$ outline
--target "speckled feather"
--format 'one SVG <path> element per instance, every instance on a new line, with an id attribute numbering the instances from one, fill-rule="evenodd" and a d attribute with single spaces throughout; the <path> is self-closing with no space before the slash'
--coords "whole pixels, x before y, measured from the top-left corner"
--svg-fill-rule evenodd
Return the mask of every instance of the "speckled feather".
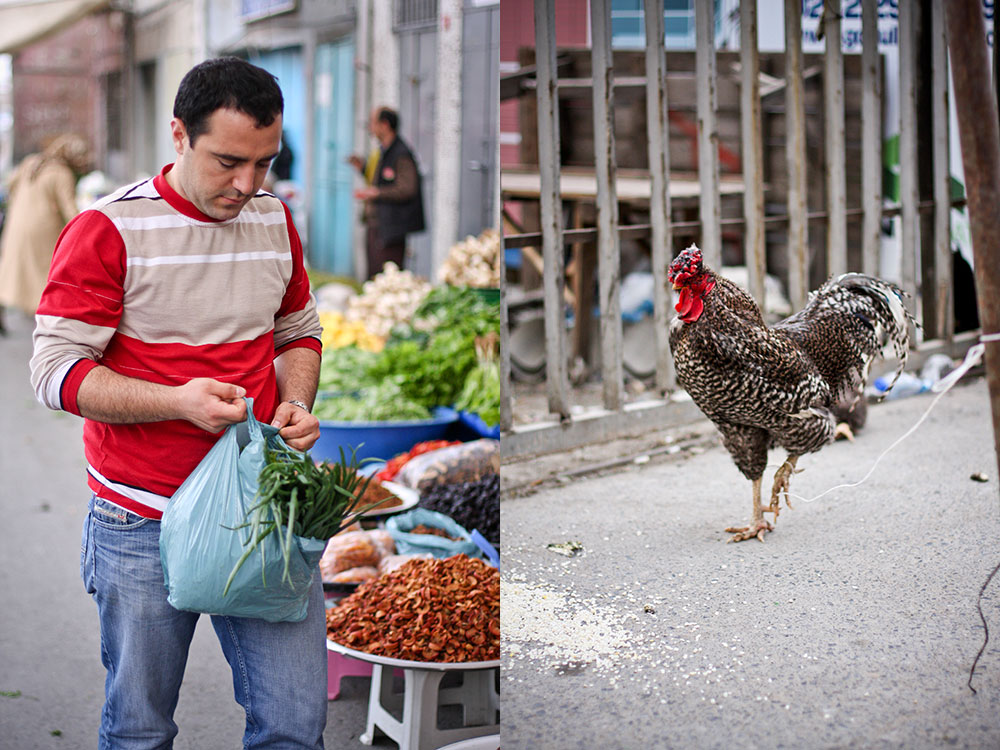
<path id="1" fill-rule="evenodd" d="M 836 425 L 833 409 L 860 400 L 872 364 L 888 346 L 900 360 L 897 376 L 905 363 L 908 341 L 908 315 L 900 301 L 901 292 L 889 283 L 862 274 L 848 274 L 831 280 L 810 296 L 805 309 L 768 329 L 753 299 L 737 285 L 701 266 L 699 252 L 696 275 L 679 274 L 682 283 L 698 279 L 715 282 L 703 296 L 704 310 L 695 322 L 672 321 L 670 340 L 678 381 L 719 429 L 725 445 L 741 472 L 750 480 L 760 478 L 766 465 L 768 448 L 777 444 L 796 455 L 816 451 L 833 439 Z"/>

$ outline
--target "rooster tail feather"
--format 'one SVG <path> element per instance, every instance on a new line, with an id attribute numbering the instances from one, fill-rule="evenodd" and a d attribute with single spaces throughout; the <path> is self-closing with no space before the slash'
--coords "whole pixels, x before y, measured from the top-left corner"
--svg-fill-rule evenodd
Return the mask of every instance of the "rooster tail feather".
<path id="1" fill-rule="evenodd" d="M 871 323 L 883 357 L 894 356 L 898 363 L 885 393 L 890 391 L 904 370 L 907 360 L 909 345 L 909 323 L 917 323 L 904 304 L 903 300 L 906 293 L 895 285 L 864 274 L 848 273 L 839 277 L 835 283 L 872 300 L 875 304 L 871 306 L 875 316 Z M 874 357 L 865 364 L 864 382 L 868 381 L 868 373 Z"/>

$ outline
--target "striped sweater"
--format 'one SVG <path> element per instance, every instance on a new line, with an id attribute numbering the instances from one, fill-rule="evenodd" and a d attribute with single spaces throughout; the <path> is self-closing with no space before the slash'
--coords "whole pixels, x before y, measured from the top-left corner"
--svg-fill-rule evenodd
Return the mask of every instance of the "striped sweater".
<path id="1" fill-rule="evenodd" d="M 76 397 L 83 378 L 99 364 L 120 374 L 175 387 L 199 376 L 241 385 L 254 400 L 254 413 L 263 423 L 272 420 L 279 398 L 273 361 L 277 354 L 295 346 L 320 350 L 321 329 L 304 267 L 301 244 L 286 207 L 276 197 L 260 191 L 235 218 L 217 222 L 199 211 L 170 187 L 165 178 L 169 165 L 156 177 L 121 188 L 70 221 L 56 245 L 47 285 L 37 311 L 31 375 L 37 398 L 47 407 L 80 415 Z M 220 437 L 183 420 L 136 424 L 109 424 L 86 419 L 83 432 L 90 487 L 98 496 L 146 518 L 159 518 L 172 494 Z"/>

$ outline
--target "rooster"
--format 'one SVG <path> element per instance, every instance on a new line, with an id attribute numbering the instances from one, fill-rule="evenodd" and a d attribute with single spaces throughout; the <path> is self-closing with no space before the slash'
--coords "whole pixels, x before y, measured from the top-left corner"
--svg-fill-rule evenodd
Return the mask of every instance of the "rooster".
<path id="1" fill-rule="evenodd" d="M 892 385 L 905 366 L 909 340 L 908 323 L 912 319 L 901 301 L 903 292 L 891 283 L 853 272 L 832 279 L 811 294 L 804 309 L 768 328 L 754 300 L 737 285 L 704 266 L 701 252 L 694 244 L 672 261 L 667 278 L 679 292 L 678 314 L 671 323 L 669 340 L 679 383 L 720 432 L 724 443 L 741 473 L 753 483 L 753 511 L 749 526 L 726 528 L 736 542 L 754 538 L 761 540 L 774 527 L 762 514 L 771 512 L 776 523 L 782 493 L 788 506 L 789 479 L 801 455 L 819 450 L 834 439 L 838 427 L 834 411 L 860 403 L 872 363 L 891 347 L 899 362 Z M 761 484 L 770 446 L 782 446 L 788 456 L 775 474 L 769 507 L 761 507 Z"/>

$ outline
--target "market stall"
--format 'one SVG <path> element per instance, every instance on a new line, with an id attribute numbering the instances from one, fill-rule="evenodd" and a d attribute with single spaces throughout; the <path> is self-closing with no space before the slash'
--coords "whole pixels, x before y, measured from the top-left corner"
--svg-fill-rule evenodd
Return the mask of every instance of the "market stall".
<path id="1" fill-rule="evenodd" d="M 342 677 L 371 676 L 368 722 L 361 740 L 370 745 L 379 730 L 405 749 L 416 750 L 498 733 L 499 599 L 499 362 L 498 237 L 489 232 L 456 245 L 436 287 L 390 264 L 356 294 L 329 295 L 317 290 L 325 333 L 320 388 L 314 408 L 322 435 L 310 453 L 316 462 L 339 461 L 354 455 L 368 481 L 361 503 L 367 508 L 349 527 L 329 540 L 319 564 L 327 599 L 330 700 L 338 697 Z M 455 706 L 449 726 L 437 726 L 440 705 Z M 393 692 L 393 674 L 402 677 L 402 692 Z M 323 306 L 324 299 L 337 299 L 337 305 Z"/>

